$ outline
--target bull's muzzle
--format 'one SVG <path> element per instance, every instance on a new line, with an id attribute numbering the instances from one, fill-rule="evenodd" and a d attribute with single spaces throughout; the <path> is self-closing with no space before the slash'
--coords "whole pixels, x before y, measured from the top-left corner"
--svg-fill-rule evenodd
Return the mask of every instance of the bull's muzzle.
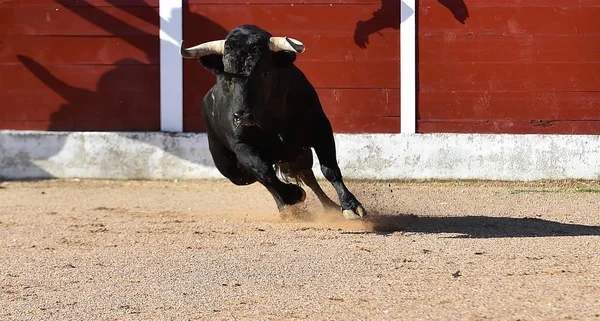
<path id="1" fill-rule="evenodd" d="M 233 122 L 236 127 L 253 127 L 258 125 L 258 124 L 254 119 L 254 117 L 252 113 L 237 112 L 233 114 Z"/>

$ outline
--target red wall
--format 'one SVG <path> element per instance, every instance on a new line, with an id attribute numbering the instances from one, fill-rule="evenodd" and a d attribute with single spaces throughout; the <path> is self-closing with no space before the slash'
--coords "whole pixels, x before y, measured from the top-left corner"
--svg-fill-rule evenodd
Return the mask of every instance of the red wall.
<path id="1" fill-rule="evenodd" d="M 516 133 L 600 134 L 600 19 L 600 0 L 464 0 L 420 0 L 418 13 L 418 53 L 419 57 L 418 132 Z"/>
<path id="2" fill-rule="evenodd" d="M 35 0 L 2 1 L 0 5 L 0 98 L 0 129 L 66 130 L 160 130 L 158 47 L 158 14 L 157 1 L 152 5 L 147 5 L 141 1 L 116 1 L 121 7 L 113 6 L 103 1 L 65 1 Z"/>
<path id="3" fill-rule="evenodd" d="M 253 1 L 248 6 L 247 1 L 235 0 L 209 1 L 189 0 L 189 7 L 184 12 L 184 39 L 188 45 L 224 38 L 227 31 L 242 23 L 255 24 L 267 30 L 276 36 L 288 36 L 301 40 L 307 47 L 306 52 L 298 56 L 297 63 L 317 89 L 324 108 L 336 132 L 400 132 L 399 105 L 400 98 L 399 89 L 399 2 L 392 0 L 348 0 L 340 1 L 306 0 L 302 1 L 282 0 L 267 0 Z M 195 61 L 187 59 L 184 63 L 184 127 L 186 131 L 203 131 L 199 106 L 206 90 L 213 84 L 214 78 Z M 210 28 L 202 28 L 203 24 Z M 363 39 L 368 39 L 367 45 Z M 206 79 L 212 80 L 207 84 Z"/>
<path id="4" fill-rule="evenodd" d="M 0 99 L 0 129 L 77 130 L 160 130 L 159 77 L 158 0 L 57 0 L 7 0 L 0 4 Z M 318 89 L 323 104 L 336 132 L 398 132 L 400 127 L 399 108 L 399 6 L 397 1 L 363 0 L 334 1 L 308 0 L 303 1 L 275 0 L 252 1 L 250 5 L 238 0 L 184 1 L 184 38 L 188 45 L 223 38 L 231 28 L 244 23 L 256 24 L 276 35 L 286 35 L 302 40 L 307 46 L 307 51 L 298 57 L 297 64 Z M 184 65 L 184 131 L 204 131 L 199 105 L 205 93 L 214 83 L 214 77 L 195 61 L 185 60 Z"/>
<path id="5" fill-rule="evenodd" d="M 420 0 L 418 12 L 418 132 L 551 133 L 600 134 L 600 24 L 595 19 L 600 16 L 600 0 Z M 81 130 L 160 130 L 159 79 L 158 0 L 4 0 L 0 7 L 0 129 Z M 336 132 L 399 132 L 399 0 L 259 0 L 247 5 L 245 0 L 184 0 L 184 37 L 188 45 L 223 38 L 230 29 L 242 23 L 258 24 L 276 35 L 286 35 L 300 39 L 307 45 L 307 52 L 299 56 L 297 63 L 317 88 Z M 204 131 L 200 110 L 201 98 L 214 82 L 214 77 L 194 61 L 184 60 L 184 130 Z"/>

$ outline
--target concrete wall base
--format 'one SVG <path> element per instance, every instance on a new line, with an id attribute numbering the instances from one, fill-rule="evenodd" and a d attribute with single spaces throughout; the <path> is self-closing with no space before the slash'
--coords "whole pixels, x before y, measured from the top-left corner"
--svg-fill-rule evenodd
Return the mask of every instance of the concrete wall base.
<path id="1" fill-rule="evenodd" d="M 364 134 L 358 135 L 336 134 L 339 165 L 345 177 L 351 179 L 475 179 L 528 181 L 546 179 L 579 179 L 594 180 L 600 178 L 600 136 L 584 135 L 426 134 Z M 55 132 L 33 131 L 0 131 L 0 177 L 7 179 L 62 178 L 132 179 L 208 179 L 223 178 L 215 167 L 210 154 L 205 134 L 149 132 Z M 318 178 L 322 178 L 318 162 L 315 158 L 315 173 Z"/>

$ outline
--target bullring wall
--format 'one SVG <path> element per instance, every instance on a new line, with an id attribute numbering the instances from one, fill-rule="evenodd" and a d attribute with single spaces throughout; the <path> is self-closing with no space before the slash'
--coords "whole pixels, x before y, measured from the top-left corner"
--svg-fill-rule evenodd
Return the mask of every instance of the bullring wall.
<path id="1" fill-rule="evenodd" d="M 15 0 L 0 2 L 0 100 L 2 104 L 0 111 L 0 129 L 55 130 L 152 131 L 160 129 L 159 40 L 159 20 L 156 1 L 147 5 L 142 1 L 115 1 L 115 6 L 103 1 L 92 0 L 88 1 Z"/>
<path id="2" fill-rule="evenodd" d="M 157 0 L 80 1 L 14 0 L 0 3 L 0 75 L 2 110 L 0 114 L 0 129 L 15 129 L 87 131 L 160 131 L 160 49 L 159 28 L 162 23 Z M 317 88 L 324 107 L 336 132 L 358 133 L 381 132 L 400 132 L 399 107 L 399 5 L 385 6 L 378 0 L 346 1 L 333 3 L 321 0 L 299 1 L 280 0 L 276 1 L 207 1 L 191 0 L 184 2 L 180 12 L 170 13 L 183 16 L 183 36 L 188 45 L 223 38 L 231 28 L 244 23 L 257 24 L 276 35 L 288 35 L 306 42 L 307 51 L 298 57 L 297 64 Z M 215 78 L 195 61 L 186 60 L 183 65 L 183 132 L 204 132 L 204 127 L 200 111 L 201 98 L 214 83 Z M 378 20 L 373 22 L 375 12 Z"/>
<path id="3" fill-rule="evenodd" d="M 417 132 L 545 134 L 600 134 L 600 32 L 600 0 L 420 0 L 418 11 L 418 46 L 419 92 L 417 108 Z"/>
<path id="4" fill-rule="evenodd" d="M 600 77 L 600 24 L 594 20 L 600 15 L 600 0 L 419 0 L 417 14 L 417 46 L 418 94 L 416 104 L 417 132 L 552 134 L 600 134 Z M 159 0 L 7 0 L 0 4 L 0 101 L 0 129 L 127 131 L 160 131 L 160 26 L 166 24 L 159 12 Z M 336 133 L 396 133 L 400 131 L 400 8 L 407 5 L 398 0 L 261 0 L 252 2 L 233 0 L 188 0 L 173 15 L 182 15 L 184 40 L 191 44 L 225 37 L 228 30 L 242 23 L 259 24 L 274 34 L 295 36 L 307 44 L 308 51 L 299 57 L 298 64 L 316 86 Z M 206 90 L 214 83 L 214 77 L 194 61 L 183 61 L 183 132 L 204 132 L 199 103 Z"/>
<path id="5" fill-rule="evenodd" d="M 418 0 L 418 13 L 413 12 L 415 0 L 258 1 L 251 4 L 236 0 L 185 1 L 177 8 L 177 1 L 157 0 L 6 0 L 0 6 L 0 178 L 94 177 L 98 178 L 219 178 L 206 146 L 201 117 L 198 102 L 215 78 L 193 61 L 180 61 L 177 51 L 178 40 L 185 37 L 187 45 L 220 38 L 241 19 L 245 23 L 258 23 L 277 35 L 289 35 L 304 41 L 308 49 L 297 61 L 318 90 L 327 113 L 332 121 L 339 149 L 338 160 L 347 178 L 393 179 L 418 178 L 535 180 L 540 179 L 600 179 L 598 160 L 599 141 L 598 74 L 600 24 L 593 21 L 600 9 L 600 0 Z M 417 41 L 407 41 L 409 34 L 416 18 Z M 181 124 L 170 129 L 165 124 L 165 114 Z M 170 72 L 182 81 L 167 81 Z M 416 83 L 407 67 L 415 68 Z M 417 89 L 399 91 L 416 84 Z"/>

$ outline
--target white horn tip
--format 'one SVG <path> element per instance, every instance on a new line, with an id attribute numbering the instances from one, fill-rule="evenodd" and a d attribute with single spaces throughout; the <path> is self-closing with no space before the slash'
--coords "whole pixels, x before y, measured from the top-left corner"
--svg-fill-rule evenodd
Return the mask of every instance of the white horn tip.
<path id="1" fill-rule="evenodd" d="M 299 53 L 303 53 L 305 50 L 306 49 L 304 44 L 298 40 L 291 38 L 290 38 L 286 36 L 285 38 L 290 45 Z"/>
<path id="2" fill-rule="evenodd" d="M 185 50 L 184 44 L 184 40 L 181 40 L 180 45 L 180 54 L 182 57 L 186 57 L 187 56 Z"/>

